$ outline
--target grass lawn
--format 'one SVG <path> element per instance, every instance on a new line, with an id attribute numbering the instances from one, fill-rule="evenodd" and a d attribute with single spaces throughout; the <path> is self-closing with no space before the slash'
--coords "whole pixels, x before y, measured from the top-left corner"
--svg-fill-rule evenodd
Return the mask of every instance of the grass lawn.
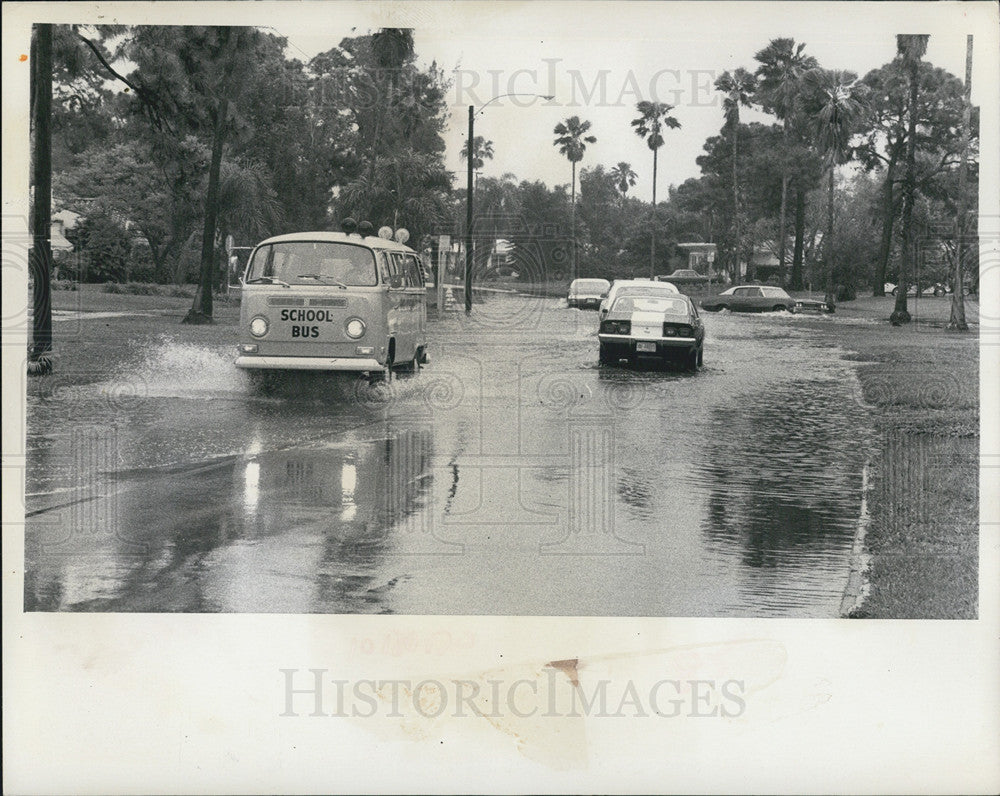
<path id="1" fill-rule="evenodd" d="M 869 297 L 838 304 L 836 316 L 852 322 L 821 325 L 831 344 L 851 352 L 848 356 L 861 362 L 858 373 L 865 401 L 873 407 L 878 449 L 869 471 L 867 551 L 871 556 L 868 596 L 852 616 L 860 618 L 974 618 L 978 615 L 979 475 L 979 384 L 978 301 L 966 300 L 966 317 L 972 329 L 966 333 L 947 331 L 951 297 L 925 297 L 908 303 L 915 322 L 895 329 L 886 323 L 895 299 Z"/>
<path id="2" fill-rule="evenodd" d="M 79 291 L 56 291 L 52 292 L 54 371 L 52 377 L 28 379 L 28 394 L 45 394 L 53 389 L 53 381 L 60 387 L 103 381 L 112 376 L 126 372 L 165 339 L 203 345 L 230 344 L 234 352 L 238 341 L 239 303 L 216 298 L 213 324 L 200 326 L 180 324 L 192 304 L 192 298 L 166 296 L 113 294 L 101 292 L 100 285 L 82 285 Z M 102 313 L 117 313 L 108 318 Z"/>

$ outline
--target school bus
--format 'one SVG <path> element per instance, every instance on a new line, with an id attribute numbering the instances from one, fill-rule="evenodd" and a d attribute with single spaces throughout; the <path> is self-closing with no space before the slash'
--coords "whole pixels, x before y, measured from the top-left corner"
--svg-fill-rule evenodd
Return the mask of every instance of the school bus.
<path id="1" fill-rule="evenodd" d="M 416 369 L 427 360 L 427 330 L 426 291 L 423 266 L 415 250 L 390 239 L 353 233 L 317 231 L 281 235 L 266 239 L 253 248 L 242 280 L 240 326 L 237 367 L 258 373 L 277 370 L 306 371 L 351 371 L 370 374 L 388 374 L 393 367 Z"/>

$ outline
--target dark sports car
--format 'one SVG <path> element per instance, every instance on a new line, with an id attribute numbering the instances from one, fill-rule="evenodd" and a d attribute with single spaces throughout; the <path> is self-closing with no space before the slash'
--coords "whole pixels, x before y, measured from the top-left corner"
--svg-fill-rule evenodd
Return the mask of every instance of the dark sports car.
<path id="1" fill-rule="evenodd" d="M 632 295 L 626 291 L 615 298 L 599 328 L 599 360 L 601 364 L 615 364 L 624 359 L 632 363 L 647 360 L 679 360 L 688 370 L 698 370 L 703 361 L 704 328 L 696 307 L 688 297 L 683 295 Z"/>

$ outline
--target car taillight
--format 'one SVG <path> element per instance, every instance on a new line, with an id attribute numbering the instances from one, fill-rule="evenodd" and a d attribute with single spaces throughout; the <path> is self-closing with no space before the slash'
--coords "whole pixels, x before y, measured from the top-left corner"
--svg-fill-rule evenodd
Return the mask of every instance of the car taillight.
<path id="1" fill-rule="evenodd" d="M 609 334 L 626 335 L 631 333 L 631 322 L 627 320 L 604 320 L 601 325 L 601 333 Z"/>
<path id="2" fill-rule="evenodd" d="M 664 323 L 663 328 L 663 335 L 666 337 L 675 337 L 673 336 L 689 337 L 693 335 L 693 328 L 689 325 L 682 324 Z"/>

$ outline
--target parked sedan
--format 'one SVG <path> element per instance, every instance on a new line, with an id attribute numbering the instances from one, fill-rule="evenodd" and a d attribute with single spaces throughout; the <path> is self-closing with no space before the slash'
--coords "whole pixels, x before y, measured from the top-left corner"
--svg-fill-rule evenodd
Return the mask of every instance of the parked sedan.
<path id="1" fill-rule="evenodd" d="M 745 285 L 730 288 L 717 295 L 702 300 L 702 308 L 711 311 L 724 310 L 750 312 L 783 311 L 794 312 L 807 309 L 830 309 L 826 304 L 813 300 L 792 298 L 783 288 L 768 286 Z"/>
<path id="2" fill-rule="evenodd" d="M 667 275 L 659 275 L 654 278 L 658 281 L 664 281 L 673 282 L 681 284 L 706 284 L 710 282 L 710 278 L 700 273 L 693 269 L 678 269 Z"/>
<path id="3" fill-rule="evenodd" d="M 703 362 L 704 328 L 694 303 L 685 295 L 643 295 L 624 292 L 615 298 L 599 328 L 599 360 L 602 365 L 615 364 L 624 359 L 630 362 L 678 360 L 689 370 L 697 370 Z"/>
<path id="4" fill-rule="evenodd" d="M 597 308 L 610 289 L 610 283 L 604 279 L 575 279 L 570 285 L 567 298 L 568 307 Z"/>

